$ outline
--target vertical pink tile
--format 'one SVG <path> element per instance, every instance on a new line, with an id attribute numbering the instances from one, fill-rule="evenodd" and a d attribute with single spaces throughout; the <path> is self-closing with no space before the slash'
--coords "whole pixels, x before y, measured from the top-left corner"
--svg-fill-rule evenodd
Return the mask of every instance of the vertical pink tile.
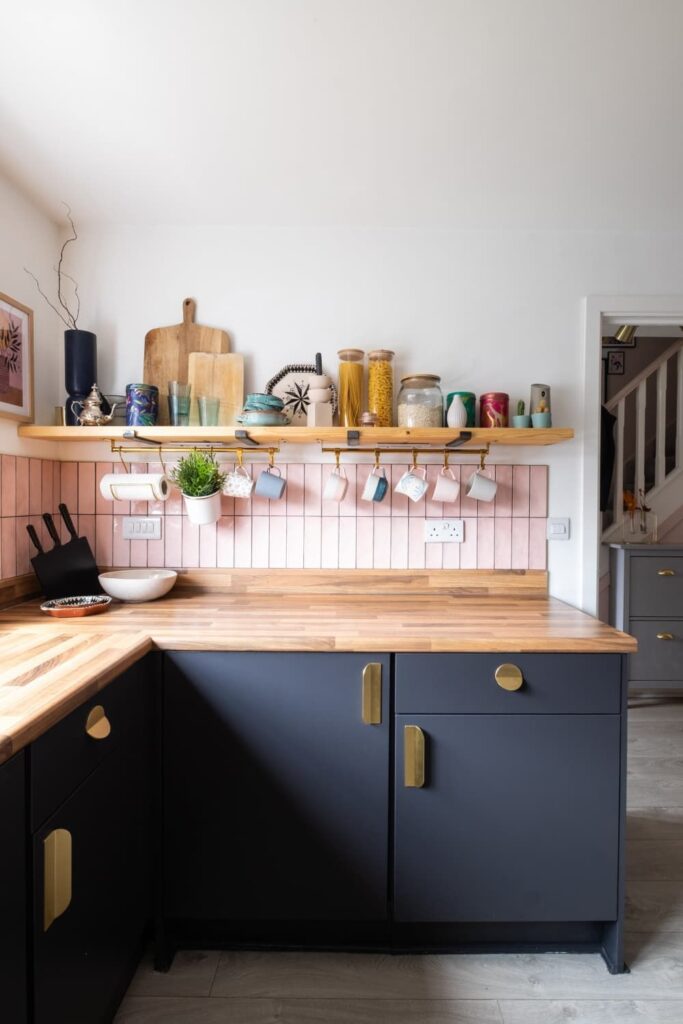
<path id="1" fill-rule="evenodd" d="M 164 506 L 164 516 L 175 515 L 182 515 L 184 505 L 182 495 L 177 485 L 172 482 L 170 490 L 169 496 Z M 169 461 L 165 460 L 168 476 L 174 470 L 178 463 L 178 460 Z"/>
<path id="2" fill-rule="evenodd" d="M 267 502 L 269 509 L 270 516 L 286 517 L 288 513 L 289 473 L 293 466 L 283 463 L 279 467 L 282 478 L 286 480 L 287 484 L 286 490 L 283 498 L 276 500 Z"/>
<path id="3" fill-rule="evenodd" d="M 436 483 L 443 467 L 439 465 L 431 464 L 427 466 L 427 480 L 429 485 L 426 497 L 425 512 L 426 517 L 443 518 L 446 513 L 444 513 L 444 504 L 440 501 L 433 501 L 432 496 Z M 450 504 L 448 514 L 452 514 Z"/>
<path id="4" fill-rule="evenodd" d="M 529 568 L 542 570 L 546 569 L 547 563 L 546 526 L 546 519 L 542 518 L 531 518 L 529 521 Z"/>
<path id="5" fill-rule="evenodd" d="M 401 465 L 395 464 L 391 466 L 390 487 L 392 491 L 392 517 L 404 516 L 408 516 L 409 499 L 404 495 L 396 491 L 396 486 L 402 476 L 408 469 L 408 465 Z M 392 552 L 392 568 L 393 566 L 393 554 Z"/>
<path id="6" fill-rule="evenodd" d="M 114 567 L 130 567 L 130 541 L 123 538 L 123 530 L 122 517 L 116 514 L 113 518 L 113 550 L 112 555 Z"/>
<path id="7" fill-rule="evenodd" d="M 16 459 L 16 516 L 27 516 L 29 513 L 29 459 L 17 456 Z"/>
<path id="8" fill-rule="evenodd" d="M 79 536 L 85 537 L 88 541 L 94 553 L 96 542 L 96 524 L 94 514 L 88 515 L 79 515 L 78 520 L 78 530 Z"/>
<path id="9" fill-rule="evenodd" d="M 548 502 L 547 498 L 548 490 L 548 467 L 544 465 L 535 465 L 530 467 L 530 511 L 529 513 L 531 517 L 546 517 L 548 513 Z"/>
<path id="10" fill-rule="evenodd" d="M 41 507 L 40 511 L 46 511 L 55 512 L 58 503 L 54 503 L 53 496 L 53 466 L 51 460 L 42 460 L 41 463 Z"/>
<path id="11" fill-rule="evenodd" d="M 233 517 L 222 516 L 217 523 L 217 566 L 221 568 L 232 568 L 234 564 L 234 544 L 235 522 Z"/>
<path id="12" fill-rule="evenodd" d="M 286 522 L 286 564 L 287 568 L 303 568 L 304 564 L 304 519 L 303 515 L 294 516 L 288 515 Z M 300 506 L 303 508 L 303 501 Z"/>
<path id="13" fill-rule="evenodd" d="M 511 567 L 514 569 L 529 569 L 529 518 L 513 517 L 512 524 L 512 550 Z"/>
<path id="14" fill-rule="evenodd" d="M 199 565 L 203 568 L 215 568 L 217 564 L 217 523 L 212 523 L 200 526 L 199 555 Z"/>
<path id="15" fill-rule="evenodd" d="M 224 494 L 222 494 L 221 500 L 222 516 L 227 517 L 232 517 L 235 513 L 235 499 Z M 228 473 L 234 471 L 234 464 L 225 463 L 223 466 L 224 471 Z M 233 539 L 232 525 L 230 528 L 231 537 Z M 231 540 L 231 551 L 233 547 L 233 541 Z M 228 566 L 223 567 L 232 567 L 232 563 Z"/>
<path id="16" fill-rule="evenodd" d="M 339 517 L 327 516 L 322 516 L 321 559 L 321 568 L 339 568 Z M 325 504 L 323 501 L 323 508 Z"/>
<path id="17" fill-rule="evenodd" d="M 320 516 L 314 516 L 308 515 L 304 517 L 304 568 L 321 568 L 322 520 Z"/>
<path id="18" fill-rule="evenodd" d="M 53 506 L 53 512 L 57 511 L 58 506 L 61 501 L 61 463 L 56 460 L 53 464 L 53 490 L 52 494 Z"/>
<path id="19" fill-rule="evenodd" d="M 32 569 L 29 560 L 29 545 L 30 543 L 26 528 L 29 522 L 29 516 L 18 516 L 14 521 L 16 525 L 16 575 L 19 576 L 29 573 Z"/>
<path id="20" fill-rule="evenodd" d="M 498 517 L 495 519 L 494 542 L 494 567 L 497 569 L 508 569 L 512 568 L 512 520 L 510 517 L 504 518 Z"/>
<path id="21" fill-rule="evenodd" d="M 461 544 L 455 543 L 443 544 L 443 556 L 442 569 L 456 569 L 460 568 L 460 552 Z"/>
<path id="22" fill-rule="evenodd" d="M 372 518 L 362 517 L 358 517 L 356 521 L 356 567 L 360 569 L 368 569 L 373 567 L 374 549 L 373 529 L 374 523 Z"/>
<path id="23" fill-rule="evenodd" d="M 494 501 L 481 501 L 477 502 L 477 514 L 478 518 L 491 518 L 494 516 L 495 506 L 495 498 Z M 496 466 L 487 466 L 482 474 L 490 479 L 495 479 L 496 473 Z"/>
<path id="24" fill-rule="evenodd" d="M 303 463 L 290 463 L 287 468 L 286 511 L 288 516 L 303 516 L 305 507 L 304 495 L 305 481 L 305 471 Z"/>
<path id="25" fill-rule="evenodd" d="M 477 530 L 477 568 L 484 569 L 492 569 L 494 566 L 494 522 L 493 518 L 482 518 L 481 515 L 478 519 Z"/>
<path id="26" fill-rule="evenodd" d="M 322 513 L 323 517 L 330 517 L 339 516 L 339 503 L 334 501 L 327 500 L 322 496 Z M 324 496 L 325 487 L 330 476 L 333 472 L 335 467 L 331 464 L 324 464 L 321 468 L 322 472 L 321 484 L 322 490 L 321 492 Z"/>
<path id="27" fill-rule="evenodd" d="M 197 524 L 191 522 L 187 516 L 182 516 L 182 566 L 185 568 L 196 568 L 199 564 L 199 528 Z"/>
<path id="28" fill-rule="evenodd" d="M 425 567 L 424 518 L 410 518 L 408 526 L 408 568 L 420 569 Z"/>
<path id="29" fill-rule="evenodd" d="M 237 568 L 247 568 L 251 567 L 252 553 L 252 516 L 236 515 L 234 518 L 234 566 Z M 240 503 L 236 501 L 236 507 Z"/>
<path id="30" fill-rule="evenodd" d="M 286 568 L 287 546 L 287 523 L 285 517 L 274 517 L 270 516 L 269 545 L 269 561 L 268 563 L 271 568 Z"/>
<path id="31" fill-rule="evenodd" d="M 367 480 L 372 470 L 372 465 L 360 465 L 356 467 L 356 493 L 355 498 L 356 512 L 359 517 L 373 517 L 373 507 L 377 502 L 363 500 L 362 495 Z"/>
<path id="32" fill-rule="evenodd" d="M 95 510 L 96 514 L 109 515 L 113 514 L 113 503 L 103 498 L 100 492 L 100 482 L 103 476 L 113 473 L 113 464 L 110 462 L 97 462 L 95 465 Z"/>
<path id="33" fill-rule="evenodd" d="M 498 485 L 495 501 L 495 516 L 500 517 L 509 518 L 512 513 L 512 491 L 513 467 L 508 465 L 496 465 L 496 481 Z"/>
<path id="34" fill-rule="evenodd" d="M 339 525 L 339 569 L 351 569 L 356 568 L 356 516 L 340 516 Z"/>
<path id="35" fill-rule="evenodd" d="M 46 505 L 43 505 L 42 494 L 42 465 L 40 459 L 32 458 L 29 461 L 29 515 L 38 515 L 43 511 L 51 511 Z"/>
<path id="36" fill-rule="evenodd" d="M 322 512 L 322 502 L 321 498 L 322 490 L 322 466 L 319 464 L 310 464 L 306 463 L 304 467 L 304 511 L 306 516 L 321 516 Z"/>
<path id="37" fill-rule="evenodd" d="M 95 557 L 98 567 L 111 567 L 113 564 L 113 515 L 96 515 L 95 532 Z"/>
<path id="38" fill-rule="evenodd" d="M 439 543 L 430 543 L 425 545 L 425 568 L 432 569 L 441 569 L 443 566 L 443 552 L 444 548 L 452 545 L 447 545 Z"/>
<path id="39" fill-rule="evenodd" d="M 391 565 L 391 520 L 388 518 L 378 518 L 374 519 L 373 544 L 373 567 L 377 569 L 389 569 Z"/>
<path id="40" fill-rule="evenodd" d="M 131 502 L 131 515 L 142 516 L 148 515 L 149 502 L 136 500 Z M 139 462 L 135 464 L 135 473 L 146 474 L 148 471 L 148 467 L 147 463 Z"/>
<path id="41" fill-rule="evenodd" d="M 182 563 L 182 517 L 177 515 L 166 516 L 164 522 L 165 544 L 164 558 L 165 562 L 165 567 L 177 569 L 181 567 Z"/>
<path id="42" fill-rule="evenodd" d="M 269 526 L 270 518 L 266 515 L 256 515 L 251 517 L 252 530 L 251 549 L 251 567 L 258 568 L 267 568 L 269 565 L 269 547 L 270 543 L 269 534 Z"/>
<path id="43" fill-rule="evenodd" d="M 165 563 L 165 523 L 162 523 L 162 537 L 158 540 L 151 540 L 147 541 L 147 563 L 148 567 L 164 567 Z"/>
<path id="44" fill-rule="evenodd" d="M 464 519 L 464 540 L 460 547 L 460 569 L 472 569 L 477 567 L 478 519 L 469 517 Z"/>
<path id="45" fill-rule="evenodd" d="M 530 477 L 529 466 L 513 466 L 513 484 L 512 513 L 513 517 L 529 517 L 530 492 Z"/>
<path id="46" fill-rule="evenodd" d="M 344 497 L 339 506 L 339 515 L 345 517 L 357 515 L 356 502 L 356 484 L 359 466 L 353 465 L 345 465 L 343 468 L 346 474 L 348 481 L 348 486 Z"/>
<path id="47" fill-rule="evenodd" d="M 477 517 L 479 503 L 474 499 L 467 497 L 467 488 L 471 477 L 478 467 L 473 465 L 460 465 L 460 480 L 461 484 L 460 497 L 460 516 L 464 518 L 471 517 Z"/>
<path id="48" fill-rule="evenodd" d="M 0 558 L 0 564 L 2 568 L 2 578 L 10 578 L 17 575 L 16 566 L 16 521 L 15 517 L 5 517 L 0 520 L 0 545 L 1 549 Z"/>
<path id="49" fill-rule="evenodd" d="M 391 523 L 391 569 L 406 569 L 408 566 L 408 516 L 402 517 L 392 518 Z"/>
<path id="50" fill-rule="evenodd" d="M 130 563 L 131 567 L 140 568 L 148 567 L 148 540 L 132 540 L 130 543 Z"/>
<path id="51" fill-rule="evenodd" d="M 82 462 L 78 464 L 78 508 L 79 514 L 91 514 L 95 512 L 95 464 L 91 462 Z"/>
<path id="52" fill-rule="evenodd" d="M 0 493 L 0 515 L 3 517 L 16 515 L 16 457 L 3 454 L 1 458 L 2 485 L 2 489 Z"/>
<path id="53" fill-rule="evenodd" d="M 61 469 L 61 501 L 66 504 L 72 516 L 78 515 L 78 463 L 72 462 L 63 462 Z"/>

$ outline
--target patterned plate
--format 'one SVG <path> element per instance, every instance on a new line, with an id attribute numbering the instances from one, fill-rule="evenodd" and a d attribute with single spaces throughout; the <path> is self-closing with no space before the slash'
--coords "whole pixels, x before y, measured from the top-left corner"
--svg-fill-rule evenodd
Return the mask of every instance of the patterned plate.
<path id="1" fill-rule="evenodd" d="M 105 612 L 111 603 L 112 598 L 104 595 L 78 596 L 49 600 L 41 604 L 40 609 L 45 613 L 57 618 L 78 617 Z"/>
<path id="2" fill-rule="evenodd" d="M 307 411 L 309 403 L 308 394 L 311 382 L 311 378 L 316 376 L 316 369 L 314 364 L 291 364 L 286 366 L 268 382 L 265 389 L 266 393 L 275 395 L 284 401 L 284 412 L 292 425 L 299 426 L 305 426 L 307 422 Z M 333 413 L 337 407 L 337 393 L 334 383 L 331 383 Z"/>

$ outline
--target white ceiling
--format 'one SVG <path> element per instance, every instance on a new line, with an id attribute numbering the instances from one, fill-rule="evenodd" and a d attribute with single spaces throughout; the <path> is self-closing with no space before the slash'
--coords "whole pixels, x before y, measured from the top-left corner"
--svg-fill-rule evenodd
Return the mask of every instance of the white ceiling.
<path id="1" fill-rule="evenodd" d="M 679 229 L 683 228 L 683 97 L 680 56 L 683 22 L 682 0 L 193 0 L 2 0 L 0 82 L 0 167 L 58 218 L 61 200 L 69 201 L 80 223 L 318 224 Z"/>

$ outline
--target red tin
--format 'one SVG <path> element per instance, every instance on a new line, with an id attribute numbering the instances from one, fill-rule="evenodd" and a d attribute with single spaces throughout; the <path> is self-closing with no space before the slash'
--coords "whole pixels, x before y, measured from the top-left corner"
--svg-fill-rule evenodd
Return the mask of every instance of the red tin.
<path id="1" fill-rule="evenodd" d="M 508 426 L 509 401 L 509 395 L 505 393 L 495 392 L 491 392 L 480 395 L 480 426 L 487 428 L 499 428 Z"/>

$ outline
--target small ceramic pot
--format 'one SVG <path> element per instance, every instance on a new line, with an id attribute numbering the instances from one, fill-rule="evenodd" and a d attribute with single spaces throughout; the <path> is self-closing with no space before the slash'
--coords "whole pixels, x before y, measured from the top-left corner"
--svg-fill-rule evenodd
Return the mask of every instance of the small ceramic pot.
<path id="1" fill-rule="evenodd" d="M 528 428 L 532 426 L 531 416 L 527 415 L 514 415 L 512 418 L 512 426 L 515 428 Z"/>
<path id="2" fill-rule="evenodd" d="M 215 522 L 220 518 L 221 512 L 221 492 L 217 491 L 210 495 L 202 497 L 192 497 L 187 495 L 183 495 L 185 507 L 189 520 L 195 524 L 200 525 L 207 525 Z"/>
<path id="3" fill-rule="evenodd" d="M 541 413 L 532 413 L 531 417 L 533 428 L 547 428 L 551 426 L 551 416 L 550 412 L 543 412 Z"/>

